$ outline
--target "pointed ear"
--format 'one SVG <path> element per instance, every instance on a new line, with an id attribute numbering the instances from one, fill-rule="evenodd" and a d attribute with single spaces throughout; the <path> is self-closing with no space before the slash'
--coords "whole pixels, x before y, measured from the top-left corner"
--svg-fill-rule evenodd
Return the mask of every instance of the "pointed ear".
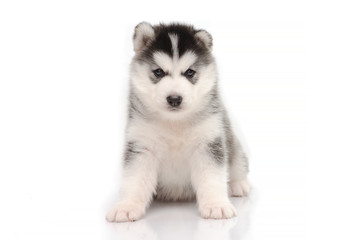
<path id="1" fill-rule="evenodd" d="M 135 28 L 133 39 L 134 50 L 136 53 L 140 51 L 154 38 L 155 34 L 154 30 L 151 24 L 150 24 L 146 22 L 140 22 Z"/>
<path id="2" fill-rule="evenodd" d="M 196 32 L 195 36 L 198 41 L 207 48 L 210 52 L 212 51 L 213 41 L 212 37 L 207 31 L 203 30 L 200 30 Z"/>

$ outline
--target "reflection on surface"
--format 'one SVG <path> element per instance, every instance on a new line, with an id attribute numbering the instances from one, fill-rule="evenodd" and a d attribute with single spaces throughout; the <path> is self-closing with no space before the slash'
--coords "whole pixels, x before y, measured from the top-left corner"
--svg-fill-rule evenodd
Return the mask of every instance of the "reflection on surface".
<path id="1" fill-rule="evenodd" d="M 162 239 L 193 239 L 197 240 L 206 239 L 244 239 L 249 225 L 250 198 L 232 198 L 232 202 L 237 210 L 238 216 L 232 219 L 214 220 L 204 219 L 200 218 L 195 202 L 153 202 L 148 210 L 144 219 L 135 222 L 119 223 L 110 223 L 109 225 L 114 229 L 114 233 L 118 236 L 118 239 L 143 239 L 147 240 Z"/>

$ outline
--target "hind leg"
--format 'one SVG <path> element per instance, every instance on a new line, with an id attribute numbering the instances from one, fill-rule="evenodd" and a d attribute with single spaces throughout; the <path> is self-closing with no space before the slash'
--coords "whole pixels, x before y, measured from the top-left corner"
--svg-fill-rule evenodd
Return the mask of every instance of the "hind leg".
<path id="1" fill-rule="evenodd" d="M 240 144 L 236 144 L 232 158 L 229 163 L 230 163 L 229 168 L 229 195 L 231 196 L 238 197 L 247 196 L 249 193 L 251 189 L 250 185 L 247 179 L 248 169 L 248 159 L 241 147 Z"/>

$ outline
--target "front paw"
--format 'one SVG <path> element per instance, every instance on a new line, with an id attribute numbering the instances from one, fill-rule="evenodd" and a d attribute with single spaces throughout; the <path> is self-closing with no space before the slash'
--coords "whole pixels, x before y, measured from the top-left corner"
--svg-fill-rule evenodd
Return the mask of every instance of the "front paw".
<path id="1" fill-rule="evenodd" d="M 231 218 L 235 216 L 236 216 L 236 211 L 233 205 L 229 202 L 220 202 L 218 203 L 206 204 L 200 205 L 199 210 L 202 217 L 208 219 L 224 219 Z"/>
<path id="2" fill-rule="evenodd" d="M 138 220 L 144 216 L 145 212 L 145 208 L 146 208 L 144 204 L 139 204 L 129 203 L 131 204 L 125 203 L 118 203 L 107 213 L 106 218 L 106 220 L 110 222 L 125 222 L 134 221 Z"/>

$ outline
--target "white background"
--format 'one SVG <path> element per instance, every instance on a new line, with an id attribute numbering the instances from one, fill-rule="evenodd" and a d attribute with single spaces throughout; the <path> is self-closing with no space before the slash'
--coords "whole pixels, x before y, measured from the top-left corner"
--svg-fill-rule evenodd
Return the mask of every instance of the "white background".
<path id="1" fill-rule="evenodd" d="M 362 158 L 361 149 L 362 137 L 361 118 L 362 16 L 358 1 L 285 1 L 223 1 L 217 4 L 210 1 L 143 1 L 0 1 L 0 239 L 281 239 L 361 239 L 362 209 L 361 178 Z M 126 224 L 108 224 L 104 219 L 105 213 L 116 200 L 121 172 L 121 155 L 126 114 L 128 64 L 133 53 L 131 40 L 134 26 L 142 21 L 154 23 L 180 21 L 208 30 L 214 37 L 214 53 L 218 62 L 222 92 L 238 132 L 244 136 L 251 158 L 251 170 L 250 179 L 254 188 L 250 198 L 233 199 L 239 214 L 237 219 L 217 221 L 199 219 L 195 203 L 154 203 L 142 221 Z"/>

